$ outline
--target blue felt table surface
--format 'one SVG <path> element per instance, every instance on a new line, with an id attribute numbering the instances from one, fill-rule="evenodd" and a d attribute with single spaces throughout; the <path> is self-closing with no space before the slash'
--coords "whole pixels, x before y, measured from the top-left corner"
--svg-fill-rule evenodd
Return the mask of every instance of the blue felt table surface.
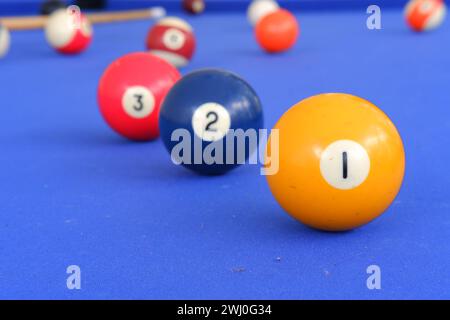
<path id="1" fill-rule="evenodd" d="M 399 298 L 450 298 L 450 209 L 448 164 L 450 139 L 450 23 L 433 33 L 418 35 L 407 30 L 400 11 L 383 12 L 383 30 L 371 31 L 366 28 L 366 12 L 300 13 L 302 36 L 296 47 L 286 54 L 271 57 L 259 50 L 243 13 L 204 15 L 189 19 L 196 31 L 198 49 L 194 59 L 183 73 L 202 67 L 218 67 L 234 71 L 246 79 L 260 95 L 265 109 L 266 127 L 271 128 L 284 111 L 303 98 L 323 92 L 348 92 L 371 100 L 391 117 L 403 137 L 408 161 L 403 188 L 390 209 L 380 218 L 365 227 L 346 233 L 323 233 L 303 226 L 285 214 L 272 197 L 258 166 L 245 166 L 220 177 L 201 177 L 173 164 L 161 141 L 132 144 L 113 133 L 102 120 L 96 104 L 96 87 L 103 70 L 114 59 L 128 52 L 142 50 L 149 22 L 137 22 L 95 26 L 95 42 L 85 54 L 75 57 L 59 56 L 46 46 L 42 30 L 13 33 L 13 47 L 8 57 L 0 61 L 0 151 L 0 298 L 80 298 L 210 299 Z M 82 271 L 82 290 L 66 289 L 66 266 L 79 265 Z M 368 290 L 366 268 L 373 264 L 380 265 L 382 273 L 382 290 Z"/>

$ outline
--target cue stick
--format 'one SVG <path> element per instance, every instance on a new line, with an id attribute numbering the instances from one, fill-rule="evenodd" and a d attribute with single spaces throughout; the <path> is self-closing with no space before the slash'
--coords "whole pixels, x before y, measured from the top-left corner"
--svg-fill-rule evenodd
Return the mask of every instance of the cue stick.
<path id="1" fill-rule="evenodd" d="M 109 12 L 89 13 L 85 14 L 89 21 L 93 24 L 139 20 L 165 17 L 165 9 L 161 7 L 154 7 L 149 9 L 131 10 Z M 0 17 L 0 22 L 10 30 L 25 30 L 40 29 L 44 27 L 47 20 L 47 16 L 23 16 L 21 17 Z"/>

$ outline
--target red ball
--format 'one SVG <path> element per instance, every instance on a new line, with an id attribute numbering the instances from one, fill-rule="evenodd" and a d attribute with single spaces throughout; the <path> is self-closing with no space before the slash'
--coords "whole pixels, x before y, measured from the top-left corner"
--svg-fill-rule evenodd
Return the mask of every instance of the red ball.
<path id="1" fill-rule="evenodd" d="M 188 64 L 194 54 L 196 43 L 192 27 L 184 20 L 174 17 L 169 17 L 162 19 L 151 28 L 147 36 L 147 41 L 146 45 L 150 52 L 162 58 L 177 67 L 182 67 Z"/>
<path id="2" fill-rule="evenodd" d="M 279 9 L 266 15 L 258 21 L 255 30 L 256 39 L 259 45 L 266 51 L 270 53 L 277 53 L 285 51 L 291 48 L 296 42 L 300 32 L 300 27 L 294 15 L 288 11 L 283 9 Z"/>
<path id="3" fill-rule="evenodd" d="M 184 10 L 192 14 L 198 14 L 202 13 L 205 9 L 205 1 L 203 0 L 183 0 L 183 2 L 182 2 Z"/>
<path id="4" fill-rule="evenodd" d="M 165 61 L 149 53 L 132 53 L 119 58 L 109 66 L 101 77 L 98 89 L 98 101 L 101 113 L 108 125 L 118 133 L 132 140 L 152 140 L 159 136 L 158 118 L 161 103 L 170 89 L 181 76 L 176 68 Z"/>
<path id="5" fill-rule="evenodd" d="M 446 11 L 446 6 L 443 0 L 410 0 L 406 6 L 405 11 L 405 19 L 407 23 L 413 30 L 418 32 L 431 30 L 436 28 L 440 26 L 445 19 Z"/>

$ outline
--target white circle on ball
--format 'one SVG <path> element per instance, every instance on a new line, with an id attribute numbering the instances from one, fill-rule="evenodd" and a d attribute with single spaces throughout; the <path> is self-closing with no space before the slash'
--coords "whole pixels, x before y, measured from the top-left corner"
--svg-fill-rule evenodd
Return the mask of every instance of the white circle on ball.
<path id="1" fill-rule="evenodd" d="M 183 32 L 177 29 L 172 28 L 165 31 L 165 32 L 163 36 L 163 42 L 166 47 L 171 50 L 178 50 L 182 48 L 185 43 L 186 39 L 186 38 Z"/>
<path id="2" fill-rule="evenodd" d="M 154 96 L 150 90 L 144 87 L 140 86 L 134 86 L 128 88 L 125 92 L 122 98 L 122 105 L 125 112 L 130 116 L 134 118 L 140 119 L 144 118 L 148 116 L 152 113 L 155 108 L 155 100 Z"/>
<path id="3" fill-rule="evenodd" d="M 230 128 L 231 124 L 231 118 L 229 113 L 226 108 L 219 104 L 214 102 L 209 102 L 203 104 L 196 109 L 193 115 L 192 120 L 192 126 L 195 133 L 198 137 L 204 141 L 210 142 L 219 140 L 223 138 L 228 132 Z"/>
<path id="4" fill-rule="evenodd" d="M 93 33 L 93 29 L 91 24 L 87 19 L 83 18 L 81 22 L 81 27 L 80 29 L 82 34 L 86 37 L 90 37 Z"/>
<path id="5" fill-rule="evenodd" d="M 320 162 L 320 169 L 322 177 L 326 180 L 326 182 L 335 188 L 343 190 L 349 190 L 357 187 L 365 181 L 370 171 L 370 158 L 365 148 L 355 141 L 349 140 L 337 140 L 326 147 L 324 151 L 322 152 Z"/>
<path id="6" fill-rule="evenodd" d="M 420 5 L 419 9 L 422 14 L 425 14 L 429 12 L 433 7 L 433 3 L 430 1 L 425 1 Z"/>

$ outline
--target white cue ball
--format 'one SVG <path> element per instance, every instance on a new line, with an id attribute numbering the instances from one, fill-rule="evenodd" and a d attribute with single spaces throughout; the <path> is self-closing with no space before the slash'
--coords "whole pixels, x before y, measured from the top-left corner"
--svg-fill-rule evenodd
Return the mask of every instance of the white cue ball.
<path id="1" fill-rule="evenodd" d="M 266 15 L 279 9 L 279 6 L 277 2 L 273 0 L 254 0 L 249 6 L 247 12 L 247 17 L 251 25 L 254 26 L 256 25 L 258 21 Z"/>
<path id="2" fill-rule="evenodd" d="M 163 7 L 157 6 L 159 7 L 154 7 L 150 9 L 150 17 L 155 19 L 159 19 L 165 17 L 167 13 L 164 7 Z"/>
<path id="3" fill-rule="evenodd" d="M 9 51 L 10 43 L 10 34 L 8 29 L 0 24 L 0 58 L 4 57 L 8 52 Z"/>

